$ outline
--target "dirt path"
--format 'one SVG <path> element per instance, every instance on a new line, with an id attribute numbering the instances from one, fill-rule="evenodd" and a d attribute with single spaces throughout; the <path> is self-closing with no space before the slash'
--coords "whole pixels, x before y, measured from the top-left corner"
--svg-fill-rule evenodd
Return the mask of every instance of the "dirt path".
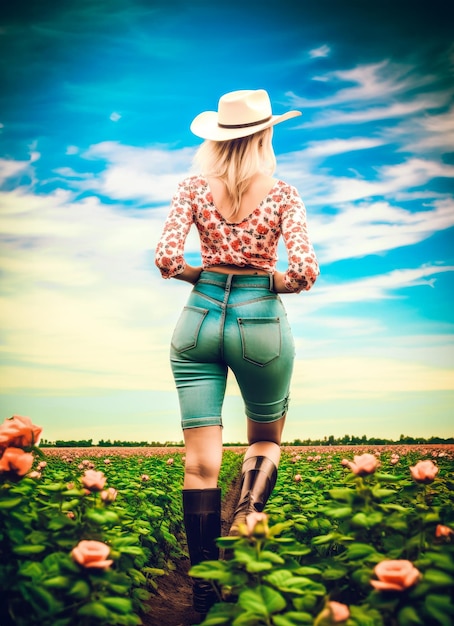
<path id="1" fill-rule="evenodd" d="M 148 603 L 150 609 L 148 613 L 141 616 L 144 626 L 191 626 L 201 623 L 200 615 L 192 609 L 192 603 L 191 580 L 187 573 L 189 569 L 189 559 L 181 559 L 177 565 L 177 569 L 158 580 L 159 586 L 156 594 L 151 597 Z M 239 496 L 240 484 L 240 474 L 232 483 L 232 484 L 222 503 L 221 531 L 223 537 L 228 533 Z"/>

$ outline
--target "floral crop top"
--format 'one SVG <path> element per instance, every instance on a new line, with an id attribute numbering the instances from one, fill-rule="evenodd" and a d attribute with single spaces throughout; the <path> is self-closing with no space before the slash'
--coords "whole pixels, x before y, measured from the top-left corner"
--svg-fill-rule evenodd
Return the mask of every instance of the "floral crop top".
<path id="1" fill-rule="evenodd" d="M 186 264 L 184 257 L 184 245 L 192 224 L 196 224 L 201 244 L 202 268 L 207 269 L 211 266 L 226 264 L 242 267 L 251 266 L 273 274 L 276 267 L 278 242 L 281 234 L 285 243 L 288 256 L 288 267 L 284 277 L 285 286 L 291 293 L 311 289 L 319 273 L 318 263 L 307 232 L 305 206 L 296 189 L 280 180 L 273 187 L 268 194 L 251 214 L 238 223 L 229 222 L 217 211 L 206 179 L 201 176 L 191 176 L 181 182 L 171 204 L 171 208 L 156 250 L 155 262 L 164 278 L 171 278 L 184 271 Z"/>

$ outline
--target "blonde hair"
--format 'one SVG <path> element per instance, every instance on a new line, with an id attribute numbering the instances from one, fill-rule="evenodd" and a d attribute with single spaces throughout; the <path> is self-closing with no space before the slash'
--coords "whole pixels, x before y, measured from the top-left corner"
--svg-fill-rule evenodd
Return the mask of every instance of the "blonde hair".
<path id="1" fill-rule="evenodd" d="M 243 194 L 247 191 L 254 175 L 260 173 L 272 175 L 276 167 L 276 159 L 272 145 L 272 127 L 246 137 L 225 141 L 217 141 L 207 140 L 199 147 L 193 162 L 204 176 L 212 176 L 220 179 L 225 185 L 232 208 L 231 218 L 235 217 L 239 210 Z"/>

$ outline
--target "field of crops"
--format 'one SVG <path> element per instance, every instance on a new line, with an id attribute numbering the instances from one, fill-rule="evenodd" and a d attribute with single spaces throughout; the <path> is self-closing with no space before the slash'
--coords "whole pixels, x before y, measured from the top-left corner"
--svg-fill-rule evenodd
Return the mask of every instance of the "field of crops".
<path id="1" fill-rule="evenodd" d="M 454 625 L 454 567 L 453 446 L 284 448 L 276 487 L 263 514 L 252 515 L 240 538 L 219 538 L 219 543 L 233 558 L 195 565 L 190 574 L 212 581 L 220 599 L 203 621 L 203 625 L 282 626 L 344 624 L 348 626 Z M 165 626 L 195 624 L 188 605 L 185 620 L 171 615 L 183 591 L 169 583 L 188 563 L 182 522 L 181 489 L 184 470 L 184 448 L 38 449 L 34 445 L 40 430 L 25 418 L 16 417 L 0 425 L 0 620 L 1 626 L 127 626 L 161 624 Z M 244 449 L 225 449 L 220 481 L 224 506 L 231 508 Z M 162 601 L 166 602 L 167 620 L 162 621 Z"/>

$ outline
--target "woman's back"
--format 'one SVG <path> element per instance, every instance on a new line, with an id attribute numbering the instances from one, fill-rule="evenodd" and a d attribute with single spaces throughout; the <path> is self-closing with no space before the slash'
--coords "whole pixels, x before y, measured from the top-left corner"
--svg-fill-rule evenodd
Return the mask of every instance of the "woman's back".
<path id="1" fill-rule="evenodd" d="M 217 210 L 227 222 L 235 223 L 239 223 L 251 214 L 269 194 L 269 193 L 277 183 L 277 179 L 263 174 L 258 174 L 253 177 L 247 190 L 242 196 L 239 210 L 233 215 L 233 207 L 224 182 L 218 178 L 212 177 L 207 177 L 208 184 L 212 195 L 214 205 Z"/>

